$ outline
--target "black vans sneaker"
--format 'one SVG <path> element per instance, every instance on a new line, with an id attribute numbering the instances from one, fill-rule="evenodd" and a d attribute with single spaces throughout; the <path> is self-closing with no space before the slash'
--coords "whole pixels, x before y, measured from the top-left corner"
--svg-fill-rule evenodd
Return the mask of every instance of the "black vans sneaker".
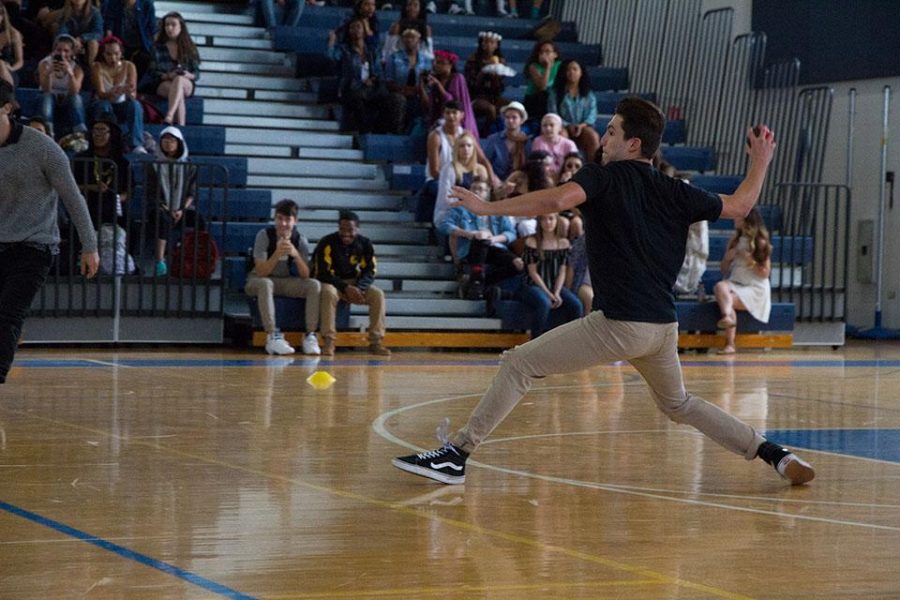
<path id="1" fill-rule="evenodd" d="M 802 485 L 814 479 L 815 473 L 813 467 L 786 448 L 767 440 L 761 444 L 756 455 L 774 467 L 776 471 L 784 478 L 790 481 L 792 485 Z"/>
<path id="2" fill-rule="evenodd" d="M 465 463 L 469 454 L 447 442 L 441 448 L 423 453 L 394 458 L 392 462 L 393 466 L 405 471 L 451 485 L 463 484 L 465 480 Z"/>

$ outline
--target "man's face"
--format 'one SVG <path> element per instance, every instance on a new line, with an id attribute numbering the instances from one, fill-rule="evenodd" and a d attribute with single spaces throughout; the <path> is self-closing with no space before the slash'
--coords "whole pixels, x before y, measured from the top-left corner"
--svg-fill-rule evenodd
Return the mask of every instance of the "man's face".
<path id="1" fill-rule="evenodd" d="M 292 215 L 287 215 L 279 213 L 276 213 L 275 218 L 275 224 L 277 237 L 280 239 L 289 239 L 293 231 L 296 224 L 296 217 Z"/>
<path id="2" fill-rule="evenodd" d="M 108 123 L 99 122 L 94 124 L 91 131 L 94 148 L 105 148 L 110 144 L 111 136 L 111 129 Z"/>
<path id="3" fill-rule="evenodd" d="M 612 162 L 623 160 L 630 160 L 639 157 L 634 155 L 635 148 L 639 150 L 640 146 L 640 142 L 637 138 L 633 138 L 626 140 L 624 131 L 622 127 L 622 117 L 616 114 L 610 121 L 604 134 L 601 139 L 602 159 L 602 164 L 606 165 Z"/>
<path id="4" fill-rule="evenodd" d="M 518 131 L 521 127 L 523 120 L 522 114 L 517 109 L 509 109 L 503 114 L 507 131 Z"/>
<path id="5" fill-rule="evenodd" d="M 339 226 L 338 233 L 341 240 L 344 245 L 349 245 L 353 243 L 359 231 L 358 225 L 355 221 L 343 219 L 339 221 Z"/>
<path id="6" fill-rule="evenodd" d="M 417 49 L 419 44 L 420 36 L 410 31 L 403 34 L 402 39 L 405 48 L 409 53 Z"/>
<path id="7" fill-rule="evenodd" d="M 460 124 L 462 116 L 462 112 L 456 109 L 444 109 L 444 117 L 447 124 L 451 126 L 457 126 Z"/>

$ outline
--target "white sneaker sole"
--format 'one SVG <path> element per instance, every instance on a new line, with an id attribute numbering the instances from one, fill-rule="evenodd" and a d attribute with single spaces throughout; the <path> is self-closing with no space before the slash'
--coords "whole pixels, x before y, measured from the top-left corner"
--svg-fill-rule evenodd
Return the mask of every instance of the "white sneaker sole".
<path id="1" fill-rule="evenodd" d="M 795 455 L 791 454 L 781 460 L 778 466 L 777 472 L 783 477 L 791 482 L 792 485 L 803 485 L 813 480 L 815 476 L 815 472 L 812 466 Z"/>
<path id="2" fill-rule="evenodd" d="M 448 475 L 434 470 L 407 463 L 396 458 L 392 460 L 392 465 L 401 470 L 437 481 L 449 485 L 455 485 L 464 484 L 465 480 L 465 475 L 459 476 Z"/>

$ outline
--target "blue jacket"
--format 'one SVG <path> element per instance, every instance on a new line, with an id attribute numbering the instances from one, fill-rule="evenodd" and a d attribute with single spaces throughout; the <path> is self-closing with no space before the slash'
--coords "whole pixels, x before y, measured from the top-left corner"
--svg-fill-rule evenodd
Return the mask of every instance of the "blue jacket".
<path id="1" fill-rule="evenodd" d="M 147 53 L 152 53 L 157 25 L 154 4 L 152 0 L 136 0 L 135 7 L 136 15 L 141 38 L 141 46 Z M 124 16 L 124 9 L 122 0 L 102 0 L 101 12 L 105 28 L 121 39 L 123 39 Z"/>
<path id="2" fill-rule="evenodd" d="M 100 12 L 95 6 L 90 6 L 90 16 L 86 23 L 75 17 L 70 18 L 61 23 L 58 31 L 58 35 L 66 34 L 76 38 L 80 38 L 84 41 L 98 41 L 104 37 L 104 23 Z"/>
<path id="3" fill-rule="evenodd" d="M 448 236 L 457 228 L 467 231 L 479 231 L 478 221 L 479 217 L 464 207 L 458 206 L 448 211 L 447 215 L 441 223 L 439 229 L 442 233 Z M 515 222 L 510 216 L 489 216 L 489 228 L 493 235 L 505 234 L 507 238 L 506 244 L 493 244 L 503 248 L 516 239 Z M 468 255 L 471 243 L 471 239 L 459 237 L 457 241 L 457 258 L 462 259 Z"/>
<path id="4" fill-rule="evenodd" d="M 486 138 L 481 140 L 481 146 L 487 158 L 491 163 L 495 174 L 501 179 L 505 179 L 513 172 L 513 159 L 506 144 L 506 131 L 504 130 L 495 133 Z M 525 157 L 529 154 L 531 150 L 532 141 L 529 139 L 525 145 Z"/>

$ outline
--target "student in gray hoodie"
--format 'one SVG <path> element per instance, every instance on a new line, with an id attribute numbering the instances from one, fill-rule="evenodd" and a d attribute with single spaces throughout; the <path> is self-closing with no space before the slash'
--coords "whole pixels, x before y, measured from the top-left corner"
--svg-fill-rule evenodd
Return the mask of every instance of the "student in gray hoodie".
<path id="1" fill-rule="evenodd" d="M 99 262 L 96 234 L 92 226 L 86 203 L 75 182 L 66 155 L 52 139 L 11 119 L 10 115 L 15 108 L 14 88 L 6 81 L 0 81 L 0 195 L 0 384 L 4 383 L 12 363 L 25 316 L 48 274 L 54 255 L 58 254 L 60 238 L 57 222 L 57 206 L 60 196 L 78 233 L 82 248 L 80 272 L 90 278 L 97 273 Z"/>

